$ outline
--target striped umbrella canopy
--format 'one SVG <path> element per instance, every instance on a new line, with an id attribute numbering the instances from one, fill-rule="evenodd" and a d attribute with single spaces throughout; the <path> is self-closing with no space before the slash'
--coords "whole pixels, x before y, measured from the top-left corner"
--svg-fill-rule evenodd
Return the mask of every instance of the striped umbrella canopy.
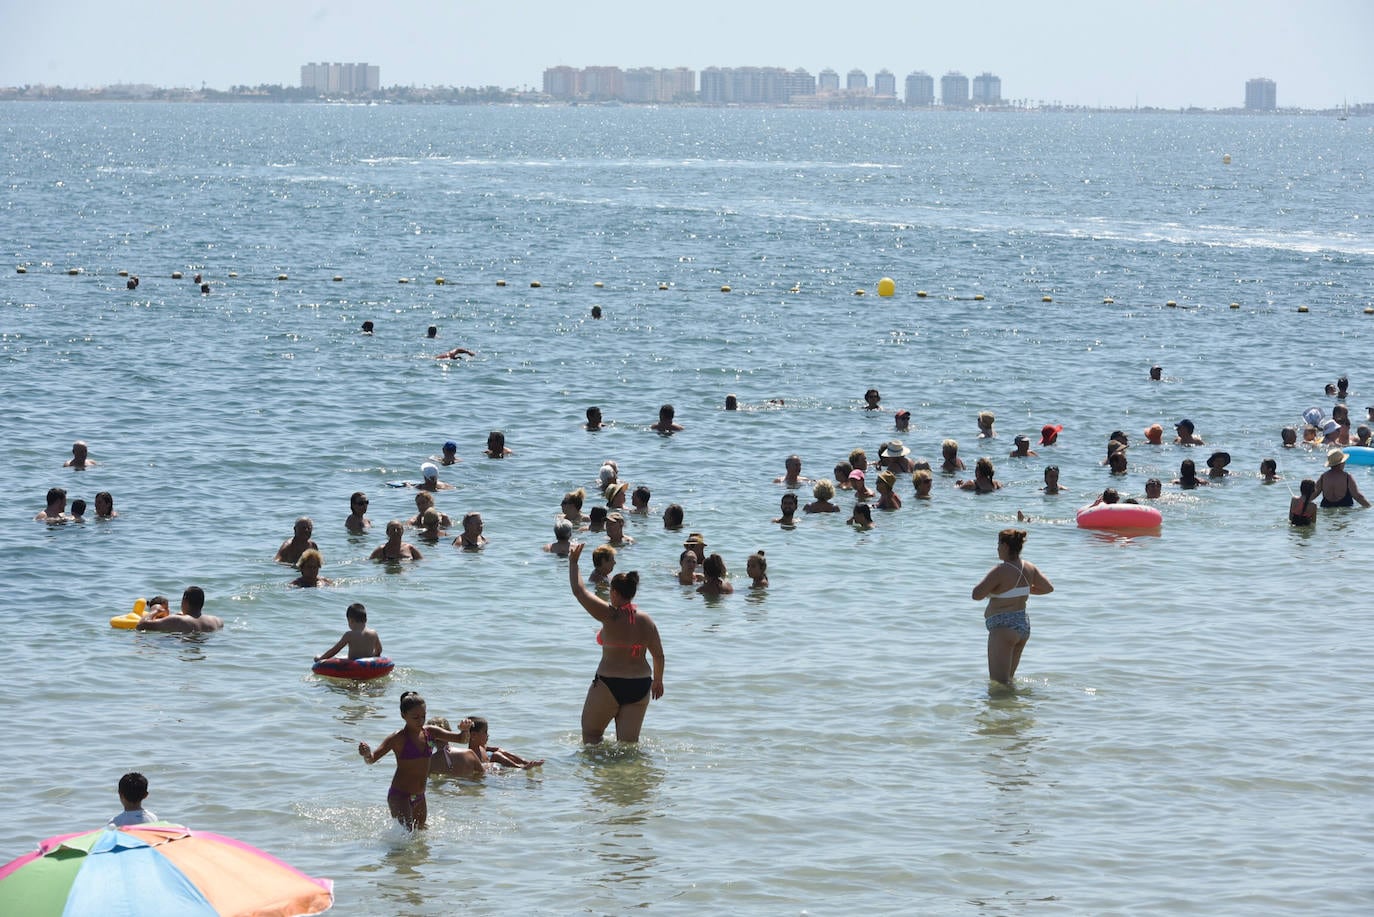
<path id="1" fill-rule="evenodd" d="M 30 917 L 94 915 L 121 917 L 240 915 L 244 917 L 288 917 L 323 913 L 333 905 L 332 880 L 309 877 L 261 850 L 228 837 L 158 822 L 53 837 L 41 842 L 36 851 L 17 858 L 0 869 L 0 914 Z"/>

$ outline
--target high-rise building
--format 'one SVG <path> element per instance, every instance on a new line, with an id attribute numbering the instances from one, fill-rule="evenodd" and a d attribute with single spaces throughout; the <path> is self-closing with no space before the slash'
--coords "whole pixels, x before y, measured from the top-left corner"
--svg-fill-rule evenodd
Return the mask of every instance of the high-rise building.
<path id="1" fill-rule="evenodd" d="M 966 107 L 970 104 L 969 79 L 959 72 L 950 72 L 941 77 L 941 104 L 946 107 Z"/>
<path id="2" fill-rule="evenodd" d="M 831 68 L 825 68 L 818 74 L 817 81 L 817 93 L 837 93 L 840 87 L 839 74 Z"/>
<path id="3" fill-rule="evenodd" d="M 905 82 L 905 102 L 907 106 L 928 107 L 935 105 L 934 78 L 923 71 L 918 71 L 907 75 Z"/>
<path id="4" fill-rule="evenodd" d="M 1256 111 L 1276 111 L 1276 85 L 1273 80 L 1265 78 L 1255 78 L 1247 81 L 1245 85 L 1245 109 Z"/>
<path id="5" fill-rule="evenodd" d="M 984 72 L 975 77 L 972 82 L 972 102 L 976 105 L 999 105 L 1001 101 L 1001 79 L 990 72 Z"/>
<path id="6" fill-rule="evenodd" d="M 862 70 L 855 68 L 848 72 L 846 79 L 846 90 L 850 92 L 865 92 L 868 88 L 868 81 L 867 74 Z"/>
<path id="7" fill-rule="evenodd" d="M 578 70 L 570 66 L 565 65 L 545 69 L 543 77 L 543 92 L 555 99 L 566 100 L 574 100 L 580 93 L 580 74 Z"/>
<path id="8" fill-rule="evenodd" d="M 701 72 L 700 101 L 711 104 L 786 104 L 795 95 L 814 95 L 814 79 L 804 70 L 787 71 L 781 68 L 748 67 L 736 68 L 709 67 Z"/>
<path id="9" fill-rule="evenodd" d="M 886 69 L 882 69 L 875 74 L 874 79 L 874 95 L 878 97 L 891 98 L 896 98 L 896 76 Z"/>
<path id="10" fill-rule="evenodd" d="M 624 73 L 618 66 L 583 67 L 581 83 L 582 96 L 592 101 L 605 101 L 622 99 L 624 91 Z"/>
<path id="11" fill-rule="evenodd" d="M 305 90 L 332 95 L 350 95 L 378 91 L 380 87 L 380 70 L 378 66 L 364 63 L 307 63 L 300 67 L 300 87 Z"/>

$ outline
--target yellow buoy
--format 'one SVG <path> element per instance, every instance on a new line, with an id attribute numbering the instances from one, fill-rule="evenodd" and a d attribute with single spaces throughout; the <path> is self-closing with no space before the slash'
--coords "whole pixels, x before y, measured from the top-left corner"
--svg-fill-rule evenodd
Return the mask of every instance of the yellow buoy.
<path id="1" fill-rule="evenodd" d="M 541 282 L 536 280 L 530 282 L 530 288 L 539 288 L 542 286 Z"/>
<path id="2" fill-rule="evenodd" d="M 596 281 L 593 285 L 594 287 L 599 289 L 604 287 L 604 283 L 600 281 Z"/>
<path id="3" fill-rule="evenodd" d="M 1306 305 L 1299 305 L 1296 310 L 1300 313 L 1307 313 L 1310 311 Z"/>
<path id="4" fill-rule="evenodd" d="M 1223 155 L 1222 160 L 1223 164 L 1227 165 L 1231 164 L 1231 157 L 1229 153 Z"/>
<path id="5" fill-rule="evenodd" d="M 894 295 L 895 291 L 895 282 L 889 277 L 884 277 L 879 280 L 877 288 L 880 297 L 890 297 Z"/>
<path id="6" fill-rule="evenodd" d="M 854 293 L 855 296 L 862 296 L 866 295 L 866 291 L 861 288 L 855 290 Z"/>
<path id="7" fill-rule="evenodd" d="M 276 279 L 279 281 L 285 281 L 289 279 L 287 274 L 283 273 L 278 274 Z"/>
<path id="8" fill-rule="evenodd" d="M 435 285 L 445 285 L 447 280 L 443 277 L 436 277 L 434 281 Z"/>
<path id="9" fill-rule="evenodd" d="M 179 271 L 174 271 L 171 275 L 171 279 L 183 279 L 183 273 Z"/>
<path id="10" fill-rule="evenodd" d="M 498 279 L 496 282 L 496 286 L 501 287 L 505 287 L 508 283 L 503 279 Z"/>
<path id="11" fill-rule="evenodd" d="M 1047 303 L 1053 302 L 1053 298 L 1048 295 L 1044 295 L 1046 296 L 1042 296 L 1042 302 Z"/>
<path id="12" fill-rule="evenodd" d="M 732 288 L 728 285 L 722 285 L 719 292 L 726 293 L 730 293 Z"/>
<path id="13" fill-rule="evenodd" d="M 973 297 L 975 301 L 984 301 L 986 295 L 979 293 Z"/>

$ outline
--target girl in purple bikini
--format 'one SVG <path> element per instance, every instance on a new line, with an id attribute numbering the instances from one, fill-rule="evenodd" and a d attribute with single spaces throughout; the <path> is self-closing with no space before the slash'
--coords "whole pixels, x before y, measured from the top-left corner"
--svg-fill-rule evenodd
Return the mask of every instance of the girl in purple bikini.
<path id="1" fill-rule="evenodd" d="M 374 752 L 366 742 L 359 742 L 358 752 L 370 766 L 389 752 L 396 752 L 396 769 L 387 796 L 390 812 L 408 831 L 426 828 L 427 812 L 425 791 L 435 740 L 467 744 L 471 720 L 461 720 L 458 733 L 433 725 L 426 726 L 426 701 L 415 691 L 406 691 L 400 697 L 400 712 L 405 724 L 403 728 L 388 736 Z"/>

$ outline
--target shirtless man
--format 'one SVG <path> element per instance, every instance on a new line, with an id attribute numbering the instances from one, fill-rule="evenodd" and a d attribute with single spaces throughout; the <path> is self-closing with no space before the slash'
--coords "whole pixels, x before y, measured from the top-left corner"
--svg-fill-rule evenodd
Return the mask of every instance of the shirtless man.
<path id="1" fill-rule="evenodd" d="M 148 610 L 135 626 L 136 630 L 170 633 L 201 633 L 219 630 L 224 626 L 221 618 L 201 613 L 206 599 L 204 591 L 200 586 L 190 586 L 183 593 L 180 613 L 170 613 L 165 607 L 150 605 Z"/>
<path id="2" fill-rule="evenodd" d="M 1173 442 L 1178 445 L 1204 445 L 1203 440 L 1195 435 L 1195 428 L 1193 422 L 1188 419 L 1184 419 L 1175 424 L 1177 436 Z"/>
<path id="3" fill-rule="evenodd" d="M 799 455 L 794 454 L 788 456 L 785 460 L 785 475 L 774 479 L 774 483 L 779 483 L 789 487 L 797 487 L 804 483 L 810 483 L 809 479 L 801 476 L 802 461 Z"/>
<path id="4" fill-rule="evenodd" d="M 673 404 L 665 404 L 660 407 L 658 421 L 649 428 L 664 435 L 669 435 L 684 430 L 683 426 L 674 422 L 675 410 Z"/>
<path id="5" fill-rule="evenodd" d="M 52 487 L 46 494 L 46 508 L 35 516 L 35 521 L 42 521 L 53 523 L 66 521 L 68 517 L 66 513 L 67 493 L 65 489 L 57 487 Z"/>
<path id="6" fill-rule="evenodd" d="M 63 467 L 69 467 L 75 470 L 83 470 L 97 464 L 95 461 L 88 458 L 88 445 L 83 441 L 76 441 L 72 447 L 72 458 L 65 462 Z"/>
<path id="7" fill-rule="evenodd" d="M 1346 453 L 1339 449 L 1331 451 L 1327 457 L 1328 469 L 1320 475 L 1317 481 L 1319 491 L 1322 497 L 1320 506 L 1324 508 L 1339 507 L 1352 507 L 1357 501 L 1363 508 L 1370 508 L 1370 503 L 1361 493 L 1354 478 L 1345 469 Z"/>
<path id="8" fill-rule="evenodd" d="M 318 550 L 318 546 L 311 538 L 313 531 L 313 521 L 308 517 L 299 517 L 295 523 L 292 537 L 283 542 L 274 558 L 275 562 L 295 565 L 305 551 L 311 549 Z"/>

